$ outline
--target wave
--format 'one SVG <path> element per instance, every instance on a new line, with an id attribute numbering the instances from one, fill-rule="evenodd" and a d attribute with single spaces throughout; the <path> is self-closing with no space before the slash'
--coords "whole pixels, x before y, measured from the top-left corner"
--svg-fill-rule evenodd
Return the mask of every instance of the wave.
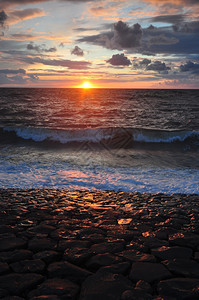
<path id="1" fill-rule="evenodd" d="M 13 139 L 18 138 L 25 140 L 31 140 L 35 142 L 57 142 L 62 144 L 75 143 L 89 142 L 98 144 L 101 143 L 116 144 L 120 142 L 124 146 L 128 144 L 141 143 L 163 143 L 161 144 L 183 143 L 191 145 L 199 146 L 199 131 L 173 131 L 138 128 L 97 128 L 75 129 L 69 129 L 67 130 L 59 129 L 37 128 L 31 127 L 5 127 L 0 129 L 0 133 L 4 138 L 10 139 L 11 142 Z"/>

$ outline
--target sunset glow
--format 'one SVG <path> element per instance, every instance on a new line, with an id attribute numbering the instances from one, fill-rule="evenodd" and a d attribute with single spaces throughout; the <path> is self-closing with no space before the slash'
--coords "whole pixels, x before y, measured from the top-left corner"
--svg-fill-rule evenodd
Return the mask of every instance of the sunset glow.
<path id="1" fill-rule="evenodd" d="M 59 87 L 69 88 L 73 87 L 86 89 L 99 88 L 199 88 L 199 35 L 198 26 L 199 4 L 197 0 L 144 0 L 140 2 L 136 0 L 97 0 L 93 1 L 85 0 L 78 1 L 64 0 L 18 0 L 6 1 L 0 0 L 0 45 L 2 58 L 0 64 L 0 86 L 9 87 Z"/>

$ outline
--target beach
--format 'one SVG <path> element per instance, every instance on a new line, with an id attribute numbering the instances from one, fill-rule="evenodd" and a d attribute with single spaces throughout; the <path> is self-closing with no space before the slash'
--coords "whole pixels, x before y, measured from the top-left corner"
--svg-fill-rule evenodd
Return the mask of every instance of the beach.
<path id="1" fill-rule="evenodd" d="M 46 189 L 0 189 L 0 298 L 17 300 L 28 299 L 64 299 L 97 300 L 105 299 L 109 300 L 154 299 L 199 299 L 199 232 L 198 220 L 199 210 L 198 195 L 175 194 L 168 196 L 164 194 L 133 193 L 108 191 L 73 191 Z"/>

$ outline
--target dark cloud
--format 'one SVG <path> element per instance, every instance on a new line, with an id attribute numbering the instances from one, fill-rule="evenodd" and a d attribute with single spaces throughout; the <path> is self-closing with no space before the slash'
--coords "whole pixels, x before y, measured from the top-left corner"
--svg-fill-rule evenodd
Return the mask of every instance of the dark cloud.
<path id="1" fill-rule="evenodd" d="M 151 18 L 150 21 L 153 22 L 165 23 L 172 24 L 178 24 L 184 22 L 186 18 L 186 15 L 182 14 L 177 14 L 179 15 L 162 15 Z"/>
<path id="2" fill-rule="evenodd" d="M 125 56 L 123 55 L 125 54 L 115 54 L 117 55 L 113 55 L 112 58 L 111 57 L 108 61 L 107 59 L 107 63 L 109 63 L 114 66 L 127 66 L 131 65 L 131 61 Z"/>
<path id="3" fill-rule="evenodd" d="M 84 56 L 84 52 L 80 47 L 76 46 L 75 45 L 74 49 L 71 50 L 71 54 L 78 56 Z"/>
<path id="4" fill-rule="evenodd" d="M 0 13 L 0 27 L 2 27 L 3 29 L 4 25 L 4 24 L 8 17 L 4 11 L 2 10 Z"/>
<path id="5" fill-rule="evenodd" d="M 191 61 L 189 61 L 184 64 L 185 65 L 180 65 L 180 71 L 183 72 L 190 72 L 196 74 L 198 74 L 199 76 L 199 63 L 195 63 Z"/>
<path id="6" fill-rule="evenodd" d="M 49 48 L 45 48 L 45 45 L 41 46 L 35 45 L 33 43 L 29 43 L 27 46 L 27 50 L 32 50 L 40 53 L 41 52 L 48 52 L 46 53 L 51 52 L 55 52 L 58 50 L 54 47 Z"/>
<path id="7" fill-rule="evenodd" d="M 16 10 L 10 13 L 10 15 L 18 18 L 22 20 L 30 18 L 37 17 L 45 15 L 44 11 L 40 9 L 36 8 L 32 9 L 34 8 L 30 8 L 28 9 L 24 9 Z"/>
<path id="8" fill-rule="evenodd" d="M 109 32 L 105 32 L 98 35 L 94 35 L 92 36 L 80 38 L 79 41 L 84 42 L 89 42 L 91 43 L 100 45 L 106 48 L 111 49 L 121 50 L 139 47 L 141 43 L 142 35 L 142 29 L 140 25 L 139 24 L 135 24 L 131 27 L 126 24 L 126 23 L 122 21 L 119 21 L 113 25 L 113 31 Z"/>
<path id="9" fill-rule="evenodd" d="M 147 58 L 143 59 L 144 60 L 140 61 L 140 65 L 142 66 L 146 66 L 150 64 L 151 62 L 151 60 L 149 59 L 145 59 Z"/>
<path id="10" fill-rule="evenodd" d="M 156 71 L 161 72 L 169 72 L 167 71 L 171 69 L 172 68 L 165 66 L 167 65 L 163 62 L 159 61 L 155 61 L 147 65 L 146 70 Z"/>
<path id="11" fill-rule="evenodd" d="M 176 25 L 172 25 L 174 26 L 172 27 L 174 31 L 174 32 L 185 33 L 198 33 L 199 31 L 199 21 L 196 21 L 192 22 L 186 22 L 179 25 L 180 24 Z"/>
<path id="12" fill-rule="evenodd" d="M 86 61 L 73 61 L 69 60 L 53 59 L 54 60 L 43 59 L 39 57 L 23 57 L 19 58 L 19 60 L 24 62 L 30 64 L 40 63 L 44 65 L 57 66 L 66 67 L 70 69 L 88 69 L 91 65 L 91 63 Z"/>
<path id="13" fill-rule="evenodd" d="M 165 45 L 174 44 L 178 43 L 178 39 L 177 39 L 174 37 L 170 37 L 163 35 L 165 34 L 162 34 L 158 35 L 149 37 L 149 41 L 148 39 L 150 45 Z"/>
<path id="14" fill-rule="evenodd" d="M 6 69 L 1 69 L 0 72 L 0 74 L 26 74 L 26 71 L 23 69 L 14 70 Z"/>

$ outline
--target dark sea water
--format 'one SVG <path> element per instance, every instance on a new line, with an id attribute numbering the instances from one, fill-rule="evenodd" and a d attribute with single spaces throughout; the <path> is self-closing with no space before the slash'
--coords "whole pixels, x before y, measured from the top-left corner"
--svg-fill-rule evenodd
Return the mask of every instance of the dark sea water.
<path id="1" fill-rule="evenodd" d="M 134 191 L 156 193 L 199 193 L 199 90 L 141 90 L 119 89 L 23 89 L 1 88 L 0 93 L 0 188 L 37 188 L 92 189 Z"/>

